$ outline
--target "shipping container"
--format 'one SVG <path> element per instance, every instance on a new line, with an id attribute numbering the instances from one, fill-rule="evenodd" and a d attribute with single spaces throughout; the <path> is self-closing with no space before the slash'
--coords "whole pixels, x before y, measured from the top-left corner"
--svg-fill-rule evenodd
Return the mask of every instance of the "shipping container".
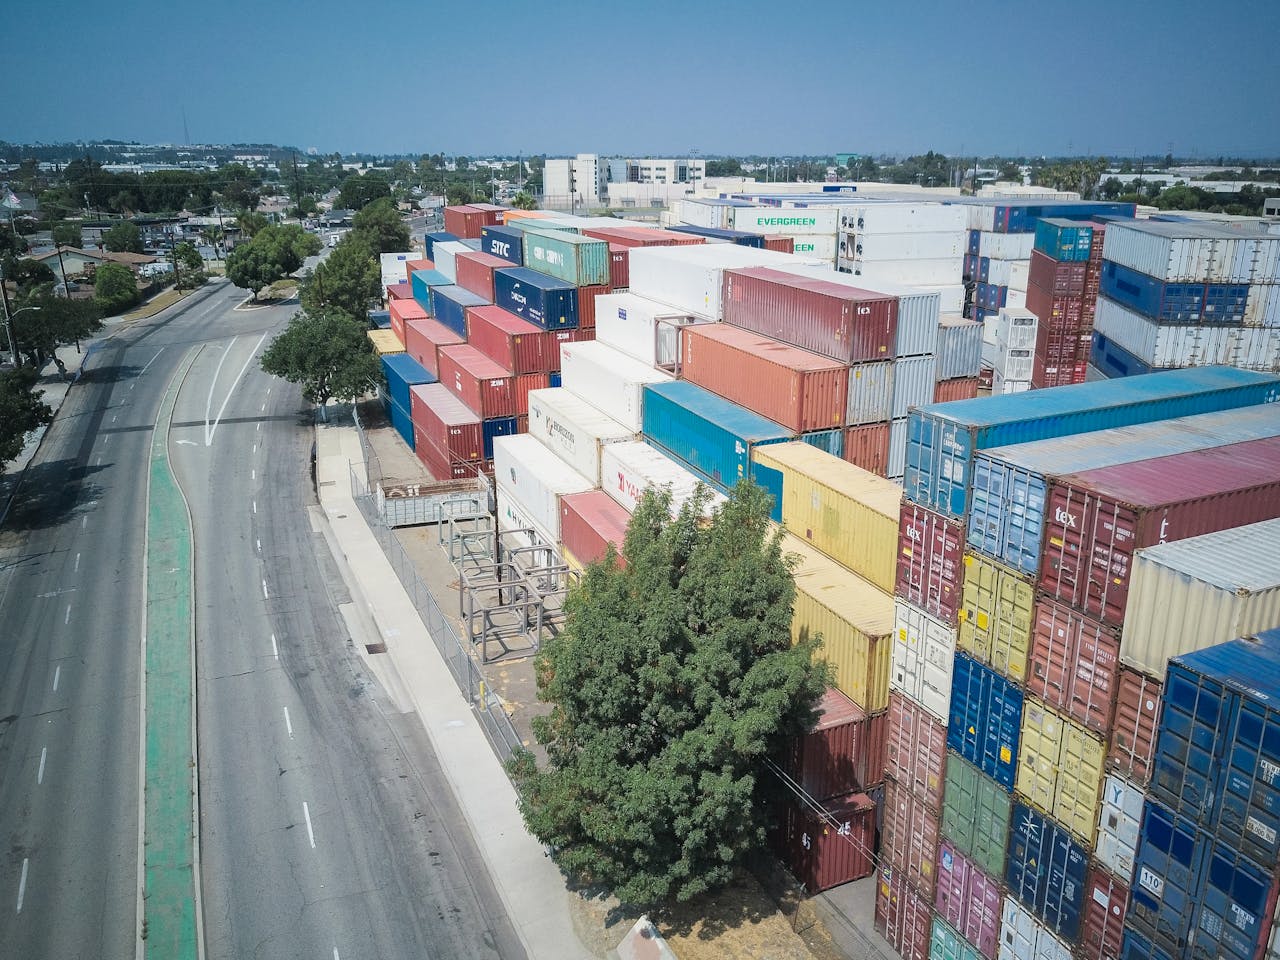
<path id="1" fill-rule="evenodd" d="M 1280 520 L 1271 520 L 1144 548 L 1134 554 L 1132 581 L 1125 613 L 1120 659 L 1135 669 L 1156 678 L 1162 677 L 1168 658 L 1208 647 L 1238 637 L 1249 636 L 1280 624 Z"/>
<path id="2" fill-rule="evenodd" d="M 837 257 L 837 269 L 869 284 L 880 281 L 936 288 L 961 285 L 963 257 L 939 259 L 913 259 L 870 261 Z"/>
<path id="3" fill-rule="evenodd" d="M 1035 607 L 1032 647 L 1026 686 L 1028 691 L 1104 738 L 1110 733 L 1117 686 L 1120 648 L 1119 632 L 1051 598 L 1041 598 Z"/>
<path id="4" fill-rule="evenodd" d="M 703 320 L 687 313 L 683 313 L 669 306 L 629 292 L 608 294 L 596 297 L 596 340 L 648 365 L 670 370 L 676 368 L 680 358 L 679 328 Z"/>
<path id="5" fill-rule="evenodd" d="M 560 501 L 560 532 L 565 551 L 571 553 L 581 567 L 604 559 L 609 543 L 614 546 L 620 559 L 630 515 L 626 510 L 600 490 L 564 496 Z"/>
<path id="6" fill-rule="evenodd" d="M 1075 940 L 1079 932 L 1087 868 L 1087 852 L 1060 826 L 1025 804 L 1015 800 L 1012 813 L 1006 882 L 1012 894 L 1053 932 L 1069 942 Z"/>
<path id="7" fill-rule="evenodd" d="M 481 418 L 471 410 L 447 387 L 438 383 L 411 388 L 411 414 L 414 425 L 422 431 L 431 446 L 450 462 L 477 464 L 484 460 Z"/>
<path id="8" fill-rule="evenodd" d="M 1157 727 L 1161 706 L 1162 682 L 1121 664 L 1117 673 L 1117 687 L 1108 760 L 1109 766 L 1137 784 L 1145 786 L 1150 779 Z"/>
<path id="9" fill-rule="evenodd" d="M 908 260 L 923 260 L 956 258 L 964 255 L 967 241 L 963 231 L 954 230 L 943 232 L 912 232 L 894 233 L 848 232 L 841 235 L 841 252 L 849 258 L 866 262 Z"/>
<path id="10" fill-rule="evenodd" d="M 1070 474 L 1051 483 L 1047 500 L 1045 546 L 1039 586 L 1048 593 L 1113 626 L 1122 626 L 1135 549 L 1280 517 L 1280 438 L 1268 438 Z"/>
<path id="11" fill-rule="evenodd" d="M 629 248 L 614 244 L 609 244 L 610 260 L 610 289 L 614 291 L 625 291 L 630 287 L 629 272 Z"/>
<path id="12" fill-rule="evenodd" d="M 939 845 L 937 890 L 935 904 L 939 915 L 983 957 L 992 958 L 996 956 L 1001 922 L 1001 893 L 999 881 L 983 872 L 949 841 L 943 839 Z"/>
<path id="13" fill-rule="evenodd" d="M 934 392 L 936 359 L 931 355 L 899 358 L 893 364 L 891 419 L 905 419 L 910 409 L 932 404 Z"/>
<path id="14" fill-rule="evenodd" d="M 403 343 L 405 339 L 405 323 L 410 320 L 426 319 L 427 311 L 413 299 L 406 300 L 393 300 L 388 305 L 391 324 L 390 328 L 398 339 Z"/>
<path id="15" fill-rule="evenodd" d="M 891 662 L 890 687 L 909 698 L 944 724 L 949 717 L 952 677 L 957 639 L 956 630 L 899 597 L 895 602 L 895 629 Z"/>
<path id="16" fill-rule="evenodd" d="M 875 839 L 875 804 L 866 794 L 856 793 L 824 801 L 820 812 L 798 798 L 791 797 L 783 803 L 782 820 L 777 840 L 782 858 L 807 893 L 813 894 L 871 875 L 875 869 L 874 845 Z"/>
<path id="17" fill-rule="evenodd" d="M 837 210 L 833 207 L 811 207 L 800 209 L 780 209 L 776 207 L 735 206 L 728 208 L 728 221 L 725 225 L 730 229 L 760 234 L 806 235 L 811 234 L 835 234 L 838 216 Z"/>
<path id="18" fill-rule="evenodd" d="M 494 279 L 497 305 L 542 328 L 549 330 L 572 329 L 578 326 L 578 301 L 576 287 L 526 268 L 510 268 L 495 272 Z"/>
<path id="19" fill-rule="evenodd" d="M 629 291 L 712 320 L 723 320 L 722 296 L 724 272 L 729 269 L 796 264 L 818 264 L 817 260 L 725 243 L 678 247 L 633 248 L 629 255 Z"/>
<path id="20" fill-rule="evenodd" d="M 452 282 L 456 284 L 456 256 L 460 253 L 466 253 L 471 251 L 470 240 L 460 240 L 453 241 L 437 242 L 432 247 L 433 254 L 432 258 L 436 265 L 436 270 L 445 276 Z"/>
<path id="21" fill-rule="evenodd" d="M 1089 265 L 1084 261 L 1072 262 L 1056 260 L 1037 250 L 1032 253 L 1028 274 L 1028 280 L 1030 285 L 1055 298 L 1062 297 L 1080 297 L 1085 295 L 1086 277 Z"/>
<path id="22" fill-rule="evenodd" d="M 951 625 L 956 623 L 962 598 L 964 530 L 962 526 L 938 513 L 908 501 L 902 503 L 895 594 Z"/>
<path id="23" fill-rule="evenodd" d="M 890 360 L 854 364 L 849 368 L 848 397 L 844 412 L 844 422 L 853 426 L 889 421 L 893 405 L 895 362 Z"/>
<path id="24" fill-rule="evenodd" d="M 1097 861 L 1127 885 L 1132 881 L 1145 801 L 1145 796 L 1141 787 L 1112 772 L 1106 776 L 1103 785 L 1095 854 Z"/>
<path id="25" fill-rule="evenodd" d="M 386 299 L 388 303 L 395 300 L 413 299 L 411 283 L 406 282 L 386 286 Z"/>
<path id="26" fill-rule="evenodd" d="M 885 477 L 888 470 L 890 425 L 886 422 L 868 424 L 849 427 L 845 430 L 842 459 L 878 476 Z"/>
<path id="27" fill-rule="evenodd" d="M 1003 900 L 998 960 L 1073 960 L 1070 947 L 1048 929 L 1036 916 L 1021 905 L 1016 898 L 1007 896 Z"/>
<path id="28" fill-rule="evenodd" d="M 760 234 L 741 231 L 685 224 L 681 224 L 670 227 L 671 232 L 688 234 L 701 239 L 703 243 L 708 239 L 727 242 L 749 247 L 766 248 L 766 237 Z M 792 252 L 789 246 L 784 252 Z"/>
<path id="29" fill-rule="evenodd" d="M 527 395 L 529 390 L 547 387 L 546 374 L 529 374 L 518 376 L 493 361 L 468 344 L 458 344 L 439 348 L 440 382 L 447 386 L 484 419 L 515 416 L 527 412 Z"/>
<path id="30" fill-rule="evenodd" d="M 440 347 L 447 346 L 464 342 L 464 337 L 435 320 L 429 318 L 407 321 L 405 325 L 405 351 L 428 371 L 438 377 L 439 373 L 438 351 Z"/>
<path id="31" fill-rule="evenodd" d="M 981 960 L 982 954 L 971 944 L 963 938 L 940 916 L 934 916 L 932 927 L 930 960 Z"/>
<path id="32" fill-rule="evenodd" d="M 583 236 L 604 241 L 609 244 L 627 247 L 676 246 L 701 244 L 705 242 L 703 235 L 691 235 L 694 231 L 687 227 L 675 227 L 668 229 L 647 227 L 641 228 L 629 227 L 620 224 L 616 226 L 600 226 L 583 228 Z"/>
<path id="33" fill-rule="evenodd" d="M 1103 244 L 1103 258 L 1155 278 L 1169 282 L 1196 282 L 1246 283 L 1263 282 L 1275 277 L 1275 267 L 1280 238 L 1263 234 L 1251 235 L 1236 231 L 1224 224 L 1213 224 L 1202 221 L 1175 223 L 1145 220 L 1128 223 L 1114 223 L 1109 226 Z"/>
<path id="34" fill-rule="evenodd" d="M 684 326 L 680 331 L 682 352 L 679 365 L 680 377 L 798 433 L 841 427 L 845 420 L 849 383 L 848 365 L 725 323 Z"/>
<path id="35" fill-rule="evenodd" d="M 426 258 L 434 260 L 434 248 L 437 243 L 455 242 L 460 239 L 457 235 L 444 231 L 438 231 L 425 234 L 424 238 Z"/>
<path id="36" fill-rule="evenodd" d="M 933 910 L 931 901 L 926 901 L 907 882 L 904 876 L 890 867 L 881 866 L 878 875 L 873 926 L 885 939 L 902 960 L 929 960 Z"/>
<path id="37" fill-rule="evenodd" d="M 894 590 L 901 490 L 897 485 L 800 442 L 757 446 L 752 455 L 755 462 L 782 473 L 782 522 L 789 531 L 885 591 Z"/>
<path id="38" fill-rule="evenodd" d="M 380 282 L 380 287 L 406 282 L 409 278 L 409 269 L 406 265 L 415 258 L 416 254 L 409 252 L 388 252 L 379 254 Z"/>
<path id="39" fill-rule="evenodd" d="M 890 714 L 882 713 L 872 716 L 836 688 L 828 688 L 815 707 L 817 717 L 813 727 L 807 734 L 789 741 L 783 756 L 783 768 L 810 796 L 820 801 L 868 789 L 883 781 L 885 772 L 886 738 L 891 721 Z"/>
<path id="40" fill-rule="evenodd" d="M 962 653 L 957 653 L 954 660 L 948 728 L 948 747 L 976 765 L 1008 790 L 1013 789 L 1017 763 L 1024 693 L 998 674 Z"/>
<path id="41" fill-rule="evenodd" d="M 1263 954 L 1274 956 L 1276 932 L 1273 925 L 1277 910 L 1277 896 L 1280 892 L 1274 859 L 1264 861 L 1265 867 L 1243 855 L 1222 837 L 1204 837 L 1201 841 L 1204 847 L 1196 910 L 1192 920 L 1193 932 L 1192 957 L 1230 960 L 1262 960 Z"/>
<path id="42" fill-rule="evenodd" d="M 1037 221 L 1035 229 L 1035 250 L 1043 253 L 1053 260 L 1065 262 L 1084 262 L 1089 260 L 1093 237 L 1093 226 L 1089 223 L 1053 218 L 1047 218 Z"/>
<path id="43" fill-rule="evenodd" d="M 634 511 L 640 497 L 648 489 L 671 491 L 671 513 L 674 518 L 700 485 L 709 494 L 704 510 L 704 516 L 710 517 L 713 510 L 725 501 L 723 495 L 709 487 L 677 462 L 644 442 L 621 442 L 606 445 L 601 452 L 601 488 L 629 512 Z"/>
<path id="44" fill-rule="evenodd" d="M 528 433 L 534 436 L 595 485 L 601 482 L 601 452 L 606 445 L 635 439 L 635 432 L 613 419 L 565 388 L 531 390 L 528 396 Z"/>
<path id="45" fill-rule="evenodd" d="M 487 305 L 487 300 L 469 291 L 455 285 L 432 287 L 431 292 L 431 315 L 441 324 L 465 337 L 466 333 L 466 312 L 468 308 Z"/>
<path id="46" fill-rule="evenodd" d="M 499 437 L 494 444 L 494 472 L 502 486 L 537 527 L 548 533 L 552 544 L 560 541 L 560 501 L 563 496 L 589 491 L 595 486 L 531 435 Z"/>
<path id="47" fill-rule="evenodd" d="M 461 238 L 480 238 L 483 227 L 497 225 L 502 221 L 498 209 L 488 209 L 469 205 L 445 206 L 443 213 L 445 230 Z"/>
<path id="48" fill-rule="evenodd" d="M 1103 739 L 1068 717 L 1049 708 L 1033 697 L 1027 697 L 1024 704 L 1015 788 L 1020 797 L 1065 828 L 1087 849 L 1092 849 L 1096 835 L 1098 800 L 1101 789 L 1106 748 Z"/>
<path id="49" fill-rule="evenodd" d="M 381 392 L 382 405 L 392 427 L 400 436 L 412 452 L 415 448 L 416 440 L 410 410 L 392 401 L 387 393 Z"/>
<path id="50" fill-rule="evenodd" d="M 405 419 L 409 419 L 411 407 L 410 387 L 421 384 L 434 383 L 437 378 L 409 355 L 402 353 L 382 356 L 380 362 L 382 374 L 390 400 L 404 411 Z"/>
<path id="51" fill-rule="evenodd" d="M 389 355 L 405 353 L 406 349 L 405 345 L 390 328 L 367 331 L 366 335 L 374 351 L 379 357 Z"/>
<path id="52" fill-rule="evenodd" d="M 519 266 L 523 264 L 523 235 L 521 231 L 504 226 L 485 226 L 481 231 L 482 252 L 498 258 L 510 265 Z"/>
<path id="53" fill-rule="evenodd" d="M 458 253 L 455 259 L 455 265 L 457 285 L 474 293 L 481 297 L 487 302 L 492 303 L 495 297 L 493 277 L 496 270 L 508 268 L 510 264 L 501 258 L 482 252 Z"/>
<path id="54" fill-rule="evenodd" d="M 563 386 L 634 432 L 639 432 L 643 424 L 644 389 L 647 384 L 671 382 L 670 375 L 648 366 L 602 343 L 593 341 L 561 345 L 561 369 Z"/>
<path id="55" fill-rule="evenodd" d="M 547 373 L 560 370 L 560 344 L 567 342 L 576 342 L 581 334 L 576 330 L 545 330 L 496 305 L 469 308 L 466 313 L 468 343 L 489 359 L 516 374 Z"/>
<path id="56" fill-rule="evenodd" d="M 1094 328 L 1149 369 L 1159 369 L 1224 364 L 1246 370 L 1273 371 L 1280 366 L 1280 340 L 1274 329 L 1235 325 L 1169 325 L 1154 321 L 1103 296 L 1098 299 Z"/>
<path id="57" fill-rule="evenodd" d="M 410 274 L 410 283 L 413 300 L 427 312 L 431 311 L 430 291 L 434 287 L 453 285 L 453 281 L 440 271 L 432 269 L 417 270 Z"/>
<path id="58" fill-rule="evenodd" d="M 968 514 L 972 459 L 977 450 L 1079 433 L 1280 400 L 1280 378 L 1227 367 L 1216 367 L 1166 372 L 1138 378 L 1085 383 L 1037 393 L 1031 397 L 992 397 L 925 407 L 910 416 L 906 457 L 907 469 L 905 486 L 909 499 L 960 519 Z"/>
<path id="59" fill-rule="evenodd" d="M 610 293 L 610 287 L 606 285 L 586 286 L 579 287 L 577 291 L 579 327 L 585 331 L 594 331 L 596 325 L 597 297 Z"/>
<path id="60" fill-rule="evenodd" d="M 1208 284 L 1203 281 L 1188 283 L 1171 283 L 1152 277 L 1105 259 L 1100 274 L 1100 292 L 1117 303 L 1151 319 L 1176 323 L 1243 321 L 1243 307 L 1236 316 L 1210 316 L 1206 311 L 1206 299 Z"/>
<path id="61" fill-rule="evenodd" d="M 608 245 L 605 241 L 559 231 L 554 232 L 526 231 L 523 237 L 524 266 L 568 283 L 575 287 L 594 285 L 608 286 L 610 265 Z"/>
<path id="62" fill-rule="evenodd" d="M 945 780 L 946 754 L 946 730 L 943 724 L 917 704 L 895 689 L 891 689 L 889 710 L 886 716 L 885 776 L 901 785 L 932 810 L 941 813 Z"/>
<path id="63" fill-rule="evenodd" d="M 964 577 L 959 614 L 958 647 L 1017 683 L 1022 683 L 1026 673 L 1035 609 L 1034 587 L 1029 579 L 979 554 L 969 552 L 964 555 Z"/>
<path id="64" fill-rule="evenodd" d="M 723 297 L 725 322 L 792 344 L 846 364 L 892 357 L 897 326 L 897 298 L 830 281 L 801 277 L 765 267 L 725 271 Z"/>
<path id="65" fill-rule="evenodd" d="M 946 780 L 941 826 L 942 834 L 977 867 L 992 877 L 1004 877 L 1013 797 L 1004 788 L 953 751 L 949 750 L 946 761 Z"/>
<path id="66" fill-rule="evenodd" d="M 907 788 L 893 781 L 886 781 L 884 825 L 882 833 L 881 860 L 892 868 L 917 890 L 926 901 L 933 902 L 936 892 L 939 816 L 911 794 Z"/>
<path id="67" fill-rule="evenodd" d="M 943 316 L 939 323 L 936 359 L 936 380 L 940 382 L 963 378 L 976 377 L 980 367 L 982 348 L 982 323 L 956 316 Z"/>
<path id="68" fill-rule="evenodd" d="M 1167 949 L 1176 957 L 1189 956 L 1187 939 L 1196 905 L 1203 848 L 1198 842 L 1199 832 L 1195 821 L 1178 815 L 1148 797 L 1144 810 L 1125 926 L 1136 931 Z"/>

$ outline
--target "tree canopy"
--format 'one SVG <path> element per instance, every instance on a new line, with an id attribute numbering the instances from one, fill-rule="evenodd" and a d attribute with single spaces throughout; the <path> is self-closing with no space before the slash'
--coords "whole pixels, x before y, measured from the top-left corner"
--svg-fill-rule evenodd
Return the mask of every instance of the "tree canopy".
<path id="1" fill-rule="evenodd" d="M 726 884 L 746 856 L 763 844 L 766 819 L 764 760 L 809 727 L 828 672 L 814 660 L 816 637 L 792 646 L 790 629 L 795 588 L 788 561 L 781 554 L 781 534 L 770 531 L 768 494 L 751 483 L 739 484 L 708 525 L 700 521 L 706 490 L 670 519 L 670 493 L 646 492 L 631 519 L 620 560 L 613 552 L 589 568 L 567 597 L 565 629 L 545 643 L 535 662 L 539 697 L 552 705 L 550 715 L 534 720 L 534 731 L 548 758 L 542 768 L 526 750 L 511 762 L 526 825 L 567 872 L 583 881 L 604 884 L 626 904 L 647 907 L 689 900 Z"/>
<path id="2" fill-rule="evenodd" d="M 144 248 L 140 228 L 135 224 L 128 221 L 121 221 L 103 233 L 102 238 L 103 245 L 108 251 L 142 253 Z"/>
<path id="3" fill-rule="evenodd" d="M 365 332 L 365 326 L 338 310 L 324 309 L 315 312 L 303 310 L 295 314 L 284 331 L 273 340 L 261 357 L 261 366 L 265 372 L 301 386 L 304 399 L 322 406 L 330 399 L 353 400 L 372 390 L 380 374 L 379 363 L 371 350 Z"/>
<path id="4" fill-rule="evenodd" d="M 82 240 L 82 228 L 79 222 L 62 221 L 54 225 L 51 231 L 53 242 L 58 246 L 80 247 Z"/>
<path id="5" fill-rule="evenodd" d="M 336 205 L 341 208 L 359 211 L 374 201 L 391 195 L 390 185 L 385 176 L 377 171 L 371 171 L 360 175 L 351 176 L 342 182 Z"/>
<path id="6" fill-rule="evenodd" d="M 352 222 L 354 232 L 363 235 L 374 255 L 408 250 L 410 241 L 409 230 L 390 198 L 380 198 L 368 204 L 355 215 Z"/>
<path id="7" fill-rule="evenodd" d="M 28 432 L 52 421 L 53 412 L 35 390 L 38 374 L 34 369 L 22 368 L 0 373 L 0 468 L 14 459 L 22 452 Z"/>
<path id="8" fill-rule="evenodd" d="M 26 354 L 36 368 L 42 368 L 58 346 L 78 341 L 91 335 L 101 329 L 102 308 L 95 301 L 75 300 L 49 295 L 43 295 L 30 301 L 25 305 L 39 308 L 23 312 L 19 320 L 15 321 L 13 333 L 19 352 Z"/>
<path id="9" fill-rule="evenodd" d="M 140 297 L 135 276 L 128 267 L 118 263 L 110 262 L 98 266 L 94 274 L 95 302 L 106 315 L 113 315 L 136 304 Z"/>
<path id="10" fill-rule="evenodd" d="M 327 309 L 339 310 L 354 320 L 364 322 L 368 308 L 381 299 L 381 275 L 378 261 L 368 243 L 368 234 L 353 230 L 344 237 L 330 253 L 303 282 L 301 292 L 301 304 L 310 313 L 318 313 Z"/>
<path id="11" fill-rule="evenodd" d="M 528 210 L 532 210 L 537 208 L 537 201 L 531 194 L 525 191 L 519 191 L 511 201 L 512 206 L 517 209 Z"/>
<path id="12" fill-rule="evenodd" d="M 320 240 L 295 224 L 265 226 L 249 242 L 238 245 L 228 256 L 226 262 L 226 275 L 236 286 L 249 291 L 256 297 L 258 290 L 298 270 L 306 257 L 316 254 L 321 250 Z"/>

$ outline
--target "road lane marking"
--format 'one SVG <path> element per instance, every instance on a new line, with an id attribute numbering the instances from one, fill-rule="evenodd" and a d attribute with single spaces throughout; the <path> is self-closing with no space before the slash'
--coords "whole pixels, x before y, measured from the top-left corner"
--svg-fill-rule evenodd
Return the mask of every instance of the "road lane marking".
<path id="1" fill-rule="evenodd" d="M 274 634 L 271 634 L 271 640 L 274 656 L 278 661 L 279 657 L 278 648 L 276 638 Z"/>
<path id="2" fill-rule="evenodd" d="M 265 412 L 266 406 L 265 402 L 263 403 L 260 408 L 260 412 Z"/>
<path id="3" fill-rule="evenodd" d="M 256 539 L 255 542 L 256 548 L 256 552 L 261 553 L 261 544 L 260 539 Z"/>
<path id="4" fill-rule="evenodd" d="M 267 584 L 264 578 L 262 581 L 262 590 L 264 599 L 269 599 Z"/>
<path id="5" fill-rule="evenodd" d="M 237 338 L 233 337 L 224 349 L 211 380 L 206 401 L 205 424 L 205 445 L 209 447 L 211 440 L 210 422 L 209 417 L 213 396 L 222 366 Z"/>
<path id="6" fill-rule="evenodd" d="M 311 847 L 314 849 L 316 846 L 308 805 L 306 801 L 303 801 L 303 806 L 308 835 Z"/>
<path id="7" fill-rule="evenodd" d="M 68 604 L 65 611 L 64 620 L 64 625 L 69 624 L 69 620 L 71 609 L 71 604 Z"/>
<path id="8" fill-rule="evenodd" d="M 74 572 L 78 572 L 78 568 L 80 563 L 81 554 L 77 552 L 76 556 L 74 568 Z"/>
<path id="9" fill-rule="evenodd" d="M 256 480 L 256 469 L 251 470 L 251 480 Z"/>
<path id="10" fill-rule="evenodd" d="M 283 709 L 286 726 L 288 734 L 291 740 L 294 737 L 289 713 L 287 706 L 286 705 Z"/>
<path id="11" fill-rule="evenodd" d="M 252 503 L 252 509 L 254 514 L 256 515 L 257 513 L 257 506 L 256 501 L 255 499 Z"/>
<path id="12" fill-rule="evenodd" d="M 87 515 L 83 517 L 82 518 L 82 529 L 84 529 L 87 525 Z M 100 459 L 99 457 L 99 461 L 100 463 Z"/>
<path id="13" fill-rule="evenodd" d="M 56 666 L 52 686 L 53 691 L 56 692 L 58 688 L 60 676 L 60 665 Z"/>
<path id="14" fill-rule="evenodd" d="M 117 415 L 113 415 L 112 417 L 112 421 L 110 422 L 115 423 L 117 420 Z"/>
<path id="15" fill-rule="evenodd" d="M 164 347 L 161 347 L 156 354 L 144 367 L 137 376 L 141 377 L 158 358 L 163 351 Z"/>
<path id="16" fill-rule="evenodd" d="M 45 769 L 47 753 L 47 747 L 42 747 L 37 780 L 38 785 L 42 784 Z"/>
<path id="17" fill-rule="evenodd" d="M 210 446 L 217 427 L 235 389 L 247 370 L 268 334 L 265 330 L 234 380 L 226 396 L 212 425 L 212 429 L 208 431 L 206 439 L 206 446 Z"/>
<path id="18" fill-rule="evenodd" d="M 24 858 L 21 870 L 21 874 L 16 907 L 16 912 L 19 913 L 22 911 L 28 872 L 28 858 Z"/>
<path id="19" fill-rule="evenodd" d="M 111 436 L 110 434 L 105 434 L 103 440 L 104 445 L 110 442 Z"/>
<path id="20" fill-rule="evenodd" d="M 336 945 L 333 950 L 333 954 L 334 960 L 340 960 L 339 952 Z"/>
<path id="21" fill-rule="evenodd" d="M 99 466 L 101 465 L 102 459 L 101 455 L 99 455 L 96 460 L 95 466 Z"/>
<path id="22" fill-rule="evenodd" d="M 261 427 L 261 422 L 259 421 L 256 426 L 256 431 L 260 431 Z"/>
<path id="23" fill-rule="evenodd" d="M 258 445 L 256 441 L 253 446 L 253 454 L 256 454 L 258 447 Z"/>

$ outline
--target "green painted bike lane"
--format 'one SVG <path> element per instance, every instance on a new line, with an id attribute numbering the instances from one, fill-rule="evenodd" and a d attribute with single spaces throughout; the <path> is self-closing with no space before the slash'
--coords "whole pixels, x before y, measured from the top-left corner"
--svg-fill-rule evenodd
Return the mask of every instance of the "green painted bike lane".
<path id="1" fill-rule="evenodd" d="M 169 960 L 196 960 L 200 956 L 195 871 L 194 638 L 193 538 L 187 504 L 174 475 L 168 458 L 168 436 L 178 390 L 196 356 L 193 349 L 175 372 L 160 407 L 150 447 L 146 551 L 145 759 L 142 928 L 147 956 Z"/>

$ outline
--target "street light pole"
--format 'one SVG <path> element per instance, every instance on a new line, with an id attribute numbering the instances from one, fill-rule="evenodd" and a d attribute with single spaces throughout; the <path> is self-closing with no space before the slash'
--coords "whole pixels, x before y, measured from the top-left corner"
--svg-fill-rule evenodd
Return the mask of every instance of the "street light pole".
<path id="1" fill-rule="evenodd" d="M 13 318 L 24 312 L 38 312 L 41 308 L 37 306 L 31 306 L 20 308 L 15 311 L 10 311 L 8 298 L 6 291 L 3 297 L 7 333 L 11 357 L 15 370 L 19 366 L 13 331 Z M 4 282 L 0 280 L 0 287 Z"/>

